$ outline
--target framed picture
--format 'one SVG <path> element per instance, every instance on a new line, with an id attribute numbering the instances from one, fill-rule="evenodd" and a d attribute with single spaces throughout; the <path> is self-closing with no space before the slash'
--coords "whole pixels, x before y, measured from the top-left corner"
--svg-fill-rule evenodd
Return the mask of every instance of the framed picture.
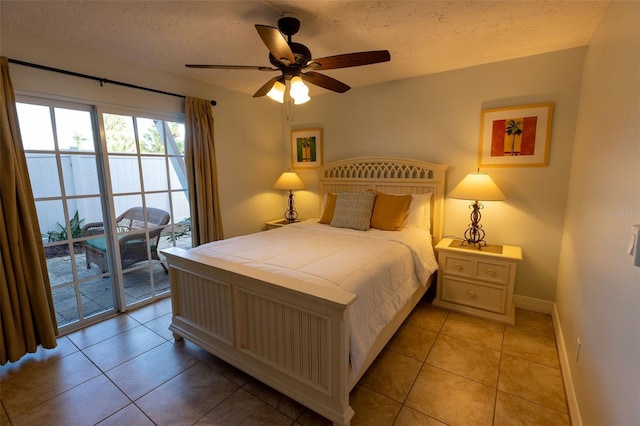
<path id="1" fill-rule="evenodd" d="M 480 132 L 479 167 L 539 167 L 548 165 L 549 149 L 553 107 L 552 103 L 537 104 L 502 108 L 483 110 L 481 114 Z"/>
<path id="2" fill-rule="evenodd" d="M 322 128 L 316 128 L 314 129 L 296 129 L 291 131 L 291 142 L 292 164 L 292 168 L 311 168 L 322 165 Z"/>

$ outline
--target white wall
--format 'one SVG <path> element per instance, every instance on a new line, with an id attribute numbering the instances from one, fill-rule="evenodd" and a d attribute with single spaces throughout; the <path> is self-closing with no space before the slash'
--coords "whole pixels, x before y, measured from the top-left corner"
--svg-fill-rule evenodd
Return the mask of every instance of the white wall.
<path id="1" fill-rule="evenodd" d="M 282 171 L 282 125 L 280 111 L 266 99 L 256 100 L 250 96 L 133 64 L 62 45 L 28 35 L 1 31 L 0 55 L 29 62 L 175 93 L 217 100 L 214 109 L 219 186 L 224 234 L 228 237 L 261 230 L 264 222 L 280 216 L 284 209 L 281 194 L 270 188 Z M 102 88 L 98 82 L 17 65 L 9 64 L 15 93 L 74 101 L 122 106 L 173 114 L 183 114 L 183 99 L 107 84 Z"/>
<path id="2" fill-rule="evenodd" d="M 355 89 L 343 94 L 325 94 L 315 97 L 308 103 L 294 109 L 294 121 L 289 124 L 291 128 L 323 127 L 325 162 L 356 156 L 387 155 L 410 157 L 448 164 L 447 191 L 451 190 L 466 174 L 477 169 L 480 115 L 482 109 L 546 102 L 555 103 L 551 141 L 549 166 L 530 168 L 485 168 L 508 198 L 505 202 L 487 202 L 481 219 L 490 242 L 522 246 L 524 259 L 519 267 L 515 290 L 517 294 L 552 301 L 554 297 L 567 190 L 584 57 L 587 48 L 578 48 L 569 50 Z M 448 199 L 445 204 L 445 234 L 461 236 L 470 220 L 466 201 Z M 302 216 L 311 217 L 318 214 L 318 199 L 300 193 L 297 206 Z M 315 176 L 307 172 L 300 176 L 308 183 L 315 184 Z M 367 66 L 353 70 L 353 74 L 367 71 Z"/>
<path id="3" fill-rule="evenodd" d="M 610 4 L 589 46 L 585 62 L 584 75 L 561 252 L 556 299 L 557 309 L 582 422 L 586 425 L 639 425 L 640 418 L 640 268 L 632 266 L 625 253 L 628 244 L 631 225 L 640 223 L 640 2 L 614 2 Z M 582 343 L 579 357 L 576 362 L 577 338 Z"/>

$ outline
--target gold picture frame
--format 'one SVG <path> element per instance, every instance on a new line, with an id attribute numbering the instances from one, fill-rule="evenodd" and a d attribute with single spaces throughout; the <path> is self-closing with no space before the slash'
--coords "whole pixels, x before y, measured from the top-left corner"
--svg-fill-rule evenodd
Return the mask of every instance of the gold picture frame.
<path id="1" fill-rule="evenodd" d="M 322 165 L 322 128 L 313 128 L 311 129 L 297 129 L 291 130 L 291 144 L 292 168 L 296 169 L 311 168 Z"/>
<path id="2" fill-rule="evenodd" d="M 542 103 L 528 105 L 482 110 L 480 124 L 479 167 L 543 167 L 548 165 L 553 107 L 553 103 Z"/>

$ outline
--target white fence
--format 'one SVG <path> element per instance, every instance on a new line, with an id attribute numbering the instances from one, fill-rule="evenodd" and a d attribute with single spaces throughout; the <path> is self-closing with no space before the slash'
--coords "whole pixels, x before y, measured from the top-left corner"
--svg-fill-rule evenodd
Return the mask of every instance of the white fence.
<path id="1" fill-rule="evenodd" d="M 145 191 L 145 202 L 147 207 L 155 207 L 170 212 L 173 206 L 172 223 L 177 223 L 190 216 L 187 192 L 174 168 L 175 161 L 184 161 L 176 158 L 167 165 L 166 156 L 141 156 L 143 174 L 141 185 L 137 157 L 110 156 L 108 165 L 114 199 L 114 207 L 116 216 L 129 208 L 143 205 L 142 194 L 128 195 L 118 195 L 140 192 L 143 184 Z M 83 224 L 103 221 L 98 174 L 95 156 L 91 154 L 73 153 L 64 153 L 60 155 L 65 194 L 67 198 L 69 216 L 72 217 L 76 211 Z M 54 154 L 27 153 L 27 160 L 36 206 L 41 232 L 45 238 L 48 232 L 61 230 L 58 225 L 66 225 L 61 198 L 62 194 L 56 161 Z"/>

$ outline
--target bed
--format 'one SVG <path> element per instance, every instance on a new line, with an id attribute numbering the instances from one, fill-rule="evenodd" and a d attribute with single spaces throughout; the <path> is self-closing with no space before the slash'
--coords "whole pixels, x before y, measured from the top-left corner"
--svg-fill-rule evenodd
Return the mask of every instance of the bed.
<path id="1" fill-rule="evenodd" d="M 437 268 L 432 247 L 442 236 L 445 165 L 394 157 L 366 157 L 333 162 L 318 168 L 322 218 L 295 223 L 276 229 L 208 244 L 189 250 L 174 248 L 163 250 L 169 266 L 173 313 L 170 327 L 176 339 L 188 339 L 220 358 L 330 420 L 336 425 L 348 425 L 354 413 L 349 404 L 349 393 L 434 281 L 433 271 Z M 346 198 L 367 198 L 366 193 L 375 194 L 375 199 L 410 197 L 410 207 L 423 203 L 423 209 L 408 208 L 426 224 L 417 228 L 408 225 L 408 212 L 400 230 L 371 229 L 366 232 L 341 225 Z M 327 224 L 325 215 L 337 194 L 336 216 Z M 384 288 L 387 282 L 395 281 L 399 276 L 402 289 Z M 367 257 L 372 250 L 379 260 L 373 261 Z M 382 287 L 382 296 L 369 289 Z M 384 317 L 379 321 L 373 321 L 368 315 Z M 369 305 L 371 299 L 386 306 Z"/>

